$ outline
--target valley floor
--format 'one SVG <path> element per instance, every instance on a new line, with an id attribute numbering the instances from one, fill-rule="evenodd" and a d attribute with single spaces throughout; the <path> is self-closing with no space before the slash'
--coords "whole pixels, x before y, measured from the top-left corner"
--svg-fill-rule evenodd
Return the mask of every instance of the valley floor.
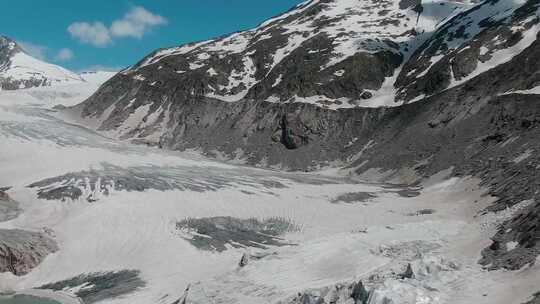
<path id="1" fill-rule="evenodd" d="M 57 94 L 53 91 L 35 89 L 16 92 L 0 92 L 0 187 L 11 187 L 7 192 L 23 209 L 16 218 L 0 223 L 0 229 L 19 229 L 44 233 L 55 241 L 59 247 L 26 275 L 16 276 L 8 272 L 0 274 L 0 291 L 32 293 L 69 303 L 78 297 L 86 303 L 178 303 L 181 299 L 193 303 L 295 303 L 297 294 L 332 297 L 328 291 L 361 279 L 371 294 L 372 303 L 525 303 L 540 289 L 540 263 L 515 271 L 486 271 L 477 263 L 482 249 L 489 245 L 497 226 L 528 202 L 498 213 L 482 213 L 491 201 L 473 178 L 447 179 L 443 172 L 414 189 L 382 184 L 365 183 L 340 174 L 339 170 L 314 173 L 285 173 L 211 161 L 192 153 L 171 152 L 109 139 L 82 127 L 64 122 L 51 107 L 58 103 L 72 104 L 83 99 L 84 95 Z M 399 278 L 409 264 L 413 268 L 414 278 Z M 238 266 L 243 253 L 251 257 L 246 266 Z M 340 297 L 337 303 L 350 303 L 351 299 Z M 35 291 L 39 287 L 55 291 Z M 505 244 L 510 251 L 515 244 Z"/>

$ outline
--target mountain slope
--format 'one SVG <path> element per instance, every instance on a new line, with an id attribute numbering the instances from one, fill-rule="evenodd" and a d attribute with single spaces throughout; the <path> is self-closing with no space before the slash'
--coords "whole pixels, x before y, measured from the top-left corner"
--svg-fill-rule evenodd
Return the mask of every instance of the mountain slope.
<path id="1" fill-rule="evenodd" d="M 195 149 L 211 155 L 242 160 L 251 164 L 295 170 L 317 169 L 322 166 L 350 164 L 350 172 L 372 180 L 412 184 L 441 172 L 451 175 L 478 177 L 491 194 L 499 199 L 490 209 L 499 210 L 529 202 L 519 215 L 502 225 L 491 246 L 484 251 L 483 263 L 492 267 L 516 269 L 534 261 L 540 252 L 540 230 L 536 224 L 539 214 L 537 160 L 540 108 L 538 101 L 540 49 L 538 37 L 540 0 L 490 0 L 479 3 L 466 10 L 462 4 L 442 2 L 422 2 L 422 10 L 416 1 L 386 1 L 382 2 L 335 0 L 307 2 L 281 16 L 264 23 L 256 30 L 234 34 L 220 39 L 155 52 L 131 68 L 115 76 L 88 100 L 69 111 L 88 125 L 108 135 L 178 150 Z M 456 5 L 436 18 L 422 35 L 418 30 L 392 38 L 389 33 L 410 30 L 416 15 L 419 27 L 430 3 L 437 6 Z M 354 10 L 371 4 L 375 9 L 365 11 L 379 18 L 375 27 L 353 27 L 352 23 L 371 20 Z M 375 106 L 382 96 L 387 96 L 380 104 L 394 107 L 360 107 L 355 105 Z M 509 242 L 517 243 L 512 251 L 502 244 Z M 387 32 L 383 30 L 388 23 L 392 29 Z M 336 31 L 342 27 L 355 30 Z M 385 4 L 392 10 L 385 13 Z"/>
<path id="2" fill-rule="evenodd" d="M 296 101 L 309 102 L 333 108 L 353 107 L 358 104 L 368 104 L 361 101 L 380 89 L 386 77 L 391 77 L 406 55 L 423 37 L 421 33 L 433 31 L 440 21 L 467 6 L 449 1 L 363 1 L 342 0 L 338 1 L 310 1 L 302 4 L 285 14 L 269 20 L 253 30 L 237 33 L 226 37 L 185 46 L 157 51 L 123 74 L 158 85 L 173 78 L 183 81 L 187 78 L 197 78 L 187 89 L 186 95 L 200 95 L 226 101 L 237 101 L 243 98 L 256 98 L 277 102 Z M 147 75 L 148 71 L 158 69 L 158 75 Z"/>
<path id="3" fill-rule="evenodd" d="M 520 53 L 534 42 L 540 29 L 539 1 L 485 1 L 474 8 L 458 15 L 436 31 L 414 54 L 403 68 L 395 85 L 399 88 L 398 99 L 409 101 L 413 99 L 431 95 L 446 89 L 457 86 L 497 66 L 507 62 Z M 501 84 L 500 91 L 516 89 L 511 86 Z"/>
<path id="4" fill-rule="evenodd" d="M 172 48 L 158 50 L 130 68 L 120 73 L 80 107 L 80 115 L 97 128 L 119 138 L 136 138 L 156 144 L 180 131 L 173 128 L 184 123 L 174 113 L 182 113 L 182 107 L 192 103 L 205 102 L 257 102 L 262 101 L 279 104 L 299 102 L 314 104 L 323 108 L 336 109 L 366 106 L 395 105 L 393 82 L 404 61 L 444 20 L 472 6 L 461 2 L 433 0 L 423 1 L 390 0 L 380 1 L 363 0 L 359 1 L 346 0 L 318 1 L 306 2 L 252 30 L 237 33 L 216 39 Z"/>
<path id="5" fill-rule="evenodd" d="M 0 89 L 5 90 L 11 90 L 28 88 L 33 87 L 48 86 L 65 83 L 79 82 L 83 81 L 78 75 L 59 66 L 43 62 L 29 55 L 14 41 L 4 36 L 0 36 Z"/>
<path id="6" fill-rule="evenodd" d="M 269 20 L 253 30 L 241 32 L 213 40 L 156 51 L 132 67 L 121 72 L 103 85 L 101 89 L 71 112 L 85 123 L 110 136 L 176 149 L 200 149 L 209 153 L 219 152 L 233 158 L 240 157 L 251 163 L 286 166 L 292 169 L 316 167 L 321 163 L 354 159 L 359 134 L 376 127 L 376 121 L 388 111 L 383 108 L 369 110 L 362 107 L 397 106 L 405 102 L 409 103 L 460 85 L 467 85 L 467 81 L 511 60 L 534 43 L 539 27 L 538 0 L 486 1 L 476 4 L 448 1 L 376 1 L 328 0 L 305 2 L 284 14 Z M 534 88 L 536 74 L 521 70 L 504 76 L 506 80 L 483 92 L 487 96 Z M 430 119 L 435 126 L 446 121 L 444 117 Z M 290 150 L 284 156 L 282 149 Z"/>

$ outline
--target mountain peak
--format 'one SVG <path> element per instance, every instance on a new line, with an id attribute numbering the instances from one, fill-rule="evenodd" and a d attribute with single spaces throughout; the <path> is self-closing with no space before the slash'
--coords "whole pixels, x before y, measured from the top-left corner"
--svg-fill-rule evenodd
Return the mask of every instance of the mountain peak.
<path id="1" fill-rule="evenodd" d="M 3 69 L 6 64 L 9 64 L 9 58 L 11 58 L 15 54 L 20 52 L 24 52 L 24 50 L 14 40 L 6 36 L 4 36 L 0 35 L 0 69 Z"/>
<path id="2" fill-rule="evenodd" d="M 79 82 L 83 81 L 81 77 L 74 73 L 66 69 L 56 65 L 44 62 L 27 54 L 21 46 L 14 40 L 6 36 L 0 35 L 0 90 L 10 90 L 44 86 L 48 86 L 70 82 Z"/>
<path id="3" fill-rule="evenodd" d="M 2 49 L 6 48 L 10 50 L 22 50 L 22 48 L 18 45 L 16 41 L 6 36 L 2 35 L 0 35 L 0 49 Z"/>

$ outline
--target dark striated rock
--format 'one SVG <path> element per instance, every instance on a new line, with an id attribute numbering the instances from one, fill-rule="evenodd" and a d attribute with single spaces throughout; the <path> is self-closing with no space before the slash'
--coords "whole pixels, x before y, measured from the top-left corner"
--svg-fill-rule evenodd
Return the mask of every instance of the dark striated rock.
<path id="1" fill-rule="evenodd" d="M 359 282 L 354 285 L 351 297 L 354 301 L 355 304 L 368 304 L 369 294 L 369 293 L 362 283 L 362 281 L 357 281 Z"/>
<path id="2" fill-rule="evenodd" d="M 309 130 L 301 121 L 297 116 L 289 115 L 284 115 L 281 120 L 280 128 L 281 130 L 281 138 L 280 142 L 288 149 L 297 149 L 305 145 L 309 144 L 310 139 L 308 134 Z"/>
<path id="3" fill-rule="evenodd" d="M 248 265 L 249 263 L 249 254 L 245 253 L 244 253 L 241 258 L 239 264 L 240 267 L 244 267 Z"/>
<path id="4" fill-rule="evenodd" d="M 18 230 L 8 230 L 0 229 L 0 272 L 10 272 L 18 276 L 25 275 L 38 265 L 49 254 L 58 250 L 56 243 L 48 237 L 40 233 Z"/>
<path id="5" fill-rule="evenodd" d="M 402 273 L 397 276 L 401 279 L 411 279 L 415 277 L 413 272 L 412 267 L 410 263 L 408 263 L 407 266 L 406 270 Z"/>
<path id="6" fill-rule="evenodd" d="M 373 94 L 371 92 L 365 91 L 361 93 L 360 98 L 365 99 L 369 99 L 373 97 Z"/>
<path id="7" fill-rule="evenodd" d="M 503 224 L 499 229 L 498 233 L 494 236 L 492 245 L 482 251 L 483 256 L 479 264 L 490 265 L 488 269 L 495 269 L 504 268 L 514 270 L 518 270 L 524 265 L 530 263 L 534 263 L 536 258 L 540 253 L 539 243 L 540 237 L 540 203 L 533 203 L 531 206 L 521 211 L 510 220 Z M 517 242 L 516 248 L 509 250 L 506 245 L 511 242 Z"/>

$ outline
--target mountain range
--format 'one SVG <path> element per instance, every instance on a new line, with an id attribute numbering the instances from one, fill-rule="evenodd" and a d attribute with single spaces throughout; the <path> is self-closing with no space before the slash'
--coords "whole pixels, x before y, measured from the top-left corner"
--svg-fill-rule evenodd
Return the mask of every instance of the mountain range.
<path id="1" fill-rule="evenodd" d="M 149 146 L 143 148 L 194 152 L 222 160 L 279 171 L 295 171 L 294 180 L 313 184 L 322 183 L 298 172 L 337 172 L 342 179 L 369 182 L 370 187 L 399 187 L 399 203 L 422 194 L 443 193 L 465 179 L 478 182 L 459 193 L 449 191 L 444 206 L 434 206 L 448 211 L 448 223 L 462 215 L 452 203 L 475 210 L 485 198 L 494 198 L 473 217 L 487 216 L 497 226 L 482 249 L 478 262 L 487 273 L 526 272 L 540 257 L 540 92 L 540 0 L 310 0 L 253 28 L 208 40 L 157 50 L 115 75 L 77 74 L 28 56 L 12 39 L 0 38 L 0 85 L 3 91 L 93 81 L 101 86 L 80 104 L 55 107 L 55 116 L 99 133 L 99 139 L 92 137 L 92 143 L 106 139 L 107 148 L 116 149 L 122 141 Z M 250 183 L 235 176 L 215 176 L 194 167 L 144 170 L 136 167 L 121 170 L 107 165 L 102 171 L 71 173 L 33 183 L 28 187 L 39 188 L 39 199 L 76 199 L 84 194 L 90 204 L 110 193 L 104 185 L 106 177 L 118 181 L 128 191 L 183 188 L 174 182 L 177 177 L 198 191 L 215 190 L 231 178 L 241 185 Z M 240 269 L 206 283 L 189 284 L 183 296 L 174 303 L 208 303 L 210 298 L 236 300 L 235 296 L 269 297 L 293 290 L 263 278 L 275 263 L 292 276 L 307 270 L 294 268 L 334 245 L 341 255 L 348 245 L 318 239 L 305 251 L 242 257 L 240 268 L 248 265 L 249 259 L 262 260 L 260 268 Z M 250 234 L 234 230 L 247 223 L 221 215 L 213 218 L 187 219 L 176 223 L 176 229 L 194 234 L 184 239 L 199 247 L 228 250 L 227 241 L 235 247 L 250 242 Z M 370 301 L 361 282 L 315 286 L 315 291 L 303 293 L 278 303 L 391 303 L 371 292 Z M 469 271 L 441 260 L 427 262 L 415 255 L 425 243 L 410 243 L 411 248 L 378 248 L 378 254 L 395 259 L 426 262 L 418 276 L 438 276 L 438 272 Z M 404 299 L 407 293 L 391 289 L 413 275 L 410 262 L 406 271 L 386 287 L 387 277 L 369 277 L 394 299 Z M 340 194 L 335 202 L 363 202 L 369 209 L 370 192 Z M 383 228 L 374 227 L 376 236 L 398 233 L 390 223 Z M 468 288 L 455 282 L 465 278 L 456 278 L 442 285 L 454 291 Z M 396 216 L 402 206 L 392 206 L 387 214 L 375 213 L 382 218 Z M 411 216 L 428 215 L 435 211 L 424 209 L 407 216 L 407 225 Z M 428 294 L 436 289 L 428 285 L 414 287 Z M 292 223 L 273 222 L 296 232 Z M 81 286 L 72 282 L 60 281 L 58 286 Z M 167 237 L 158 244 L 165 247 L 173 243 Z M 250 220 L 249 226 L 267 225 L 261 221 Z M 231 228 L 237 241 L 221 230 Z M 281 246 L 277 231 L 270 240 Z M 209 186 L 198 180 L 210 174 Z M 358 229 L 361 236 L 371 237 L 366 229 Z M 482 193 L 468 202 L 468 193 Z M 324 264 L 339 264 L 324 256 Z M 53 244 L 40 244 L 52 253 Z M 256 233 L 254 238 L 259 242 L 265 233 Z M 361 260 L 362 256 L 350 254 L 347 258 Z M 445 225 L 433 234 L 444 235 Z M 395 278 L 397 273 L 391 268 L 388 277 Z M 448 238 L 458 242 L 463 240 L 454 235 Z M 130 248 L 127 240 L 120 249 Z M 236 295 L 237 286 L 246 288 Z M 156 185 L 144 188 L 149 180 Z M 253 275 L 251 282 L 242 275 Z"/>

